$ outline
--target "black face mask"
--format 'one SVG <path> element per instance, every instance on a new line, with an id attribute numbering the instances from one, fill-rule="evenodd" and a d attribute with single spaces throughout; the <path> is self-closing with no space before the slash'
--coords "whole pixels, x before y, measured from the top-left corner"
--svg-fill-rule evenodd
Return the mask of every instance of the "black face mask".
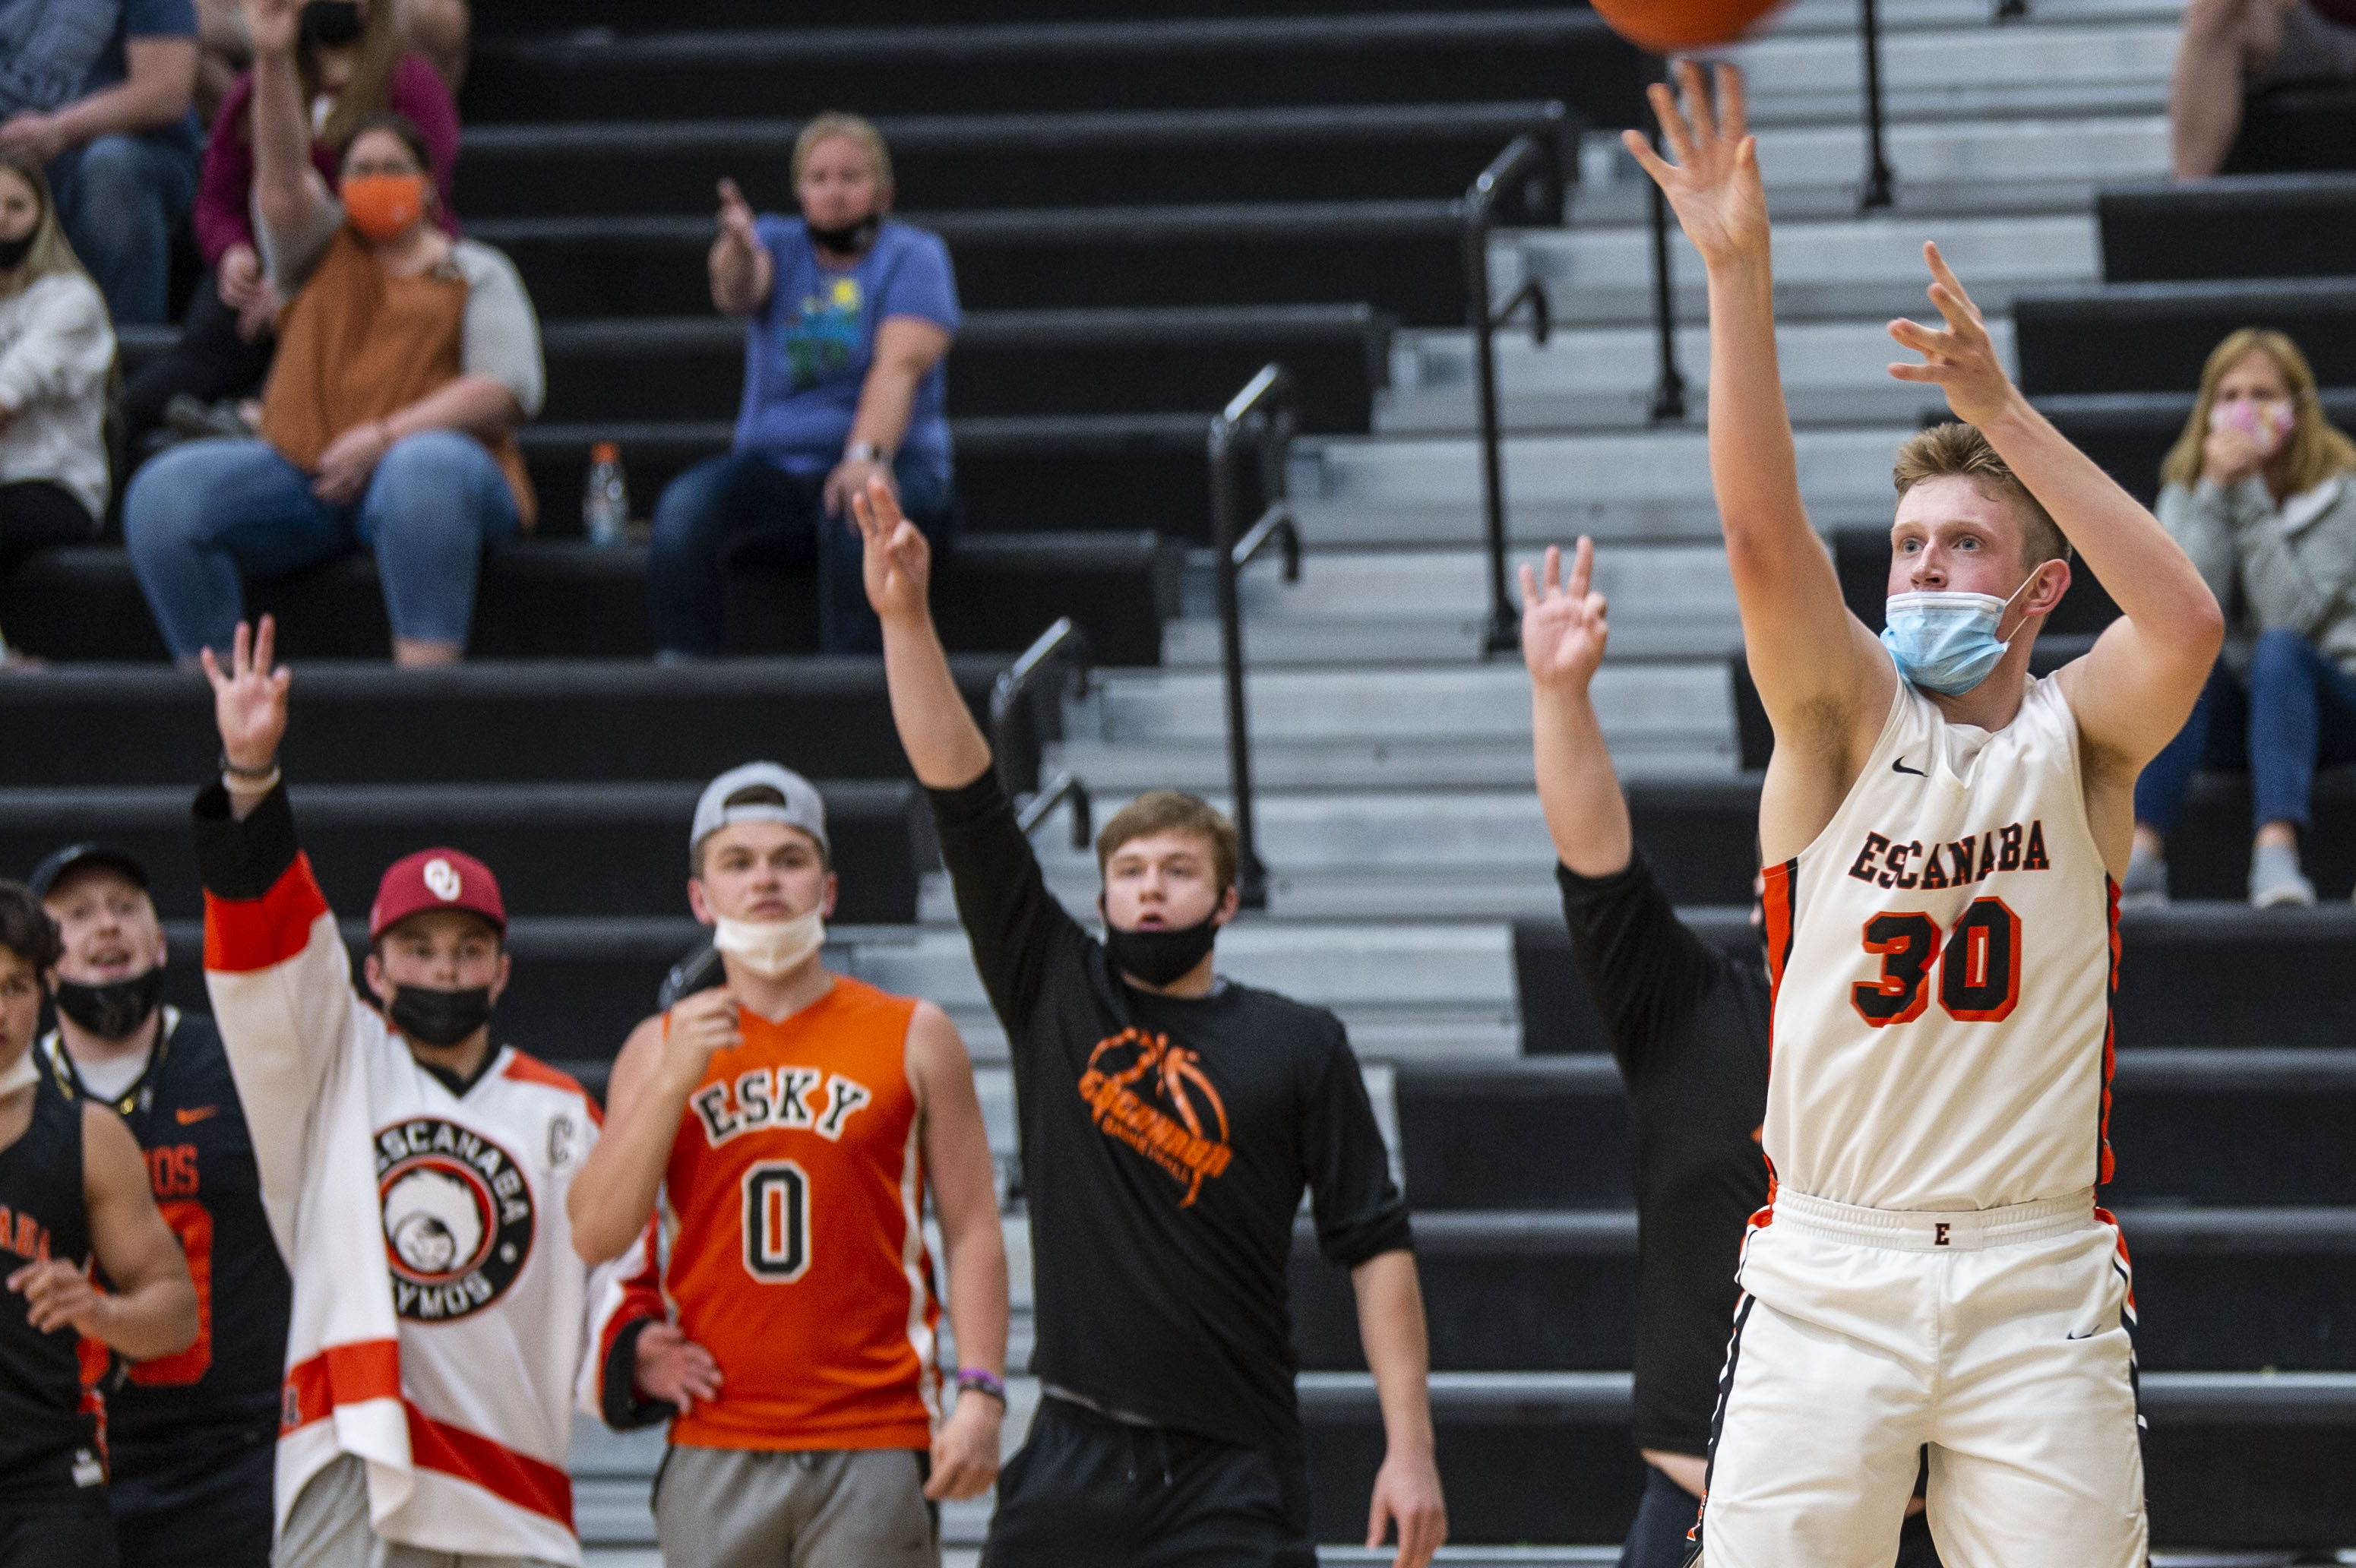
<path id="1" fill-rule="evenodd" d="M 1119 971 L 1154 987 L 1167 986 L 1191 971 L 1213 948 L 1218 928 L 1215 913 L 1194 926 L 1180 928 L 1145 929 L 1124 931 L 1107 925 L 1104 945 Z"/>
<path id="2" fill-rule="evenodd" d="M 53 998 L 59 1012 L 82 1029 L 104 1040 L 124 1040 L 140 1028 L 157 1008 L 164 982 L 164 970 L 158 965 L 140 975 L 98 986 L 57 980 Z"/>
<path id="3" fill-rule="evenodd" d="M 388 1013 L 392 1025 L 411 1040 L 432 1047 L 449 1047 L 458 1044 L 488 1022 L 494 1007 L 488 987 L 452 991 L 404 986 L 396 987 Z"/>
<path id="4" fill-rule="evenodd" d="M 0 240 L 0 272 L 13 271 L 24 261 L 39 232 L 38 223 L 24 236 L 14 240 Z"/>
<path id="5" fill-rule="evenodd" d="M 854 255 L 862 253 L 873 242 L 880 228 L 881 215 L 871 214 L 853 223 L 838 229 L 824 229 L 812 225 L 807 225 L 809 237 L 819 246 L 837 254 Z"/>
<path id="6" fill-rule="evenodd" d="M 300 14 L 300 31 L 303 41 L 316 46 L 334 48 L 348 44 L 360 36 L 365 25 L 358 0 L 307 0 Z"/>

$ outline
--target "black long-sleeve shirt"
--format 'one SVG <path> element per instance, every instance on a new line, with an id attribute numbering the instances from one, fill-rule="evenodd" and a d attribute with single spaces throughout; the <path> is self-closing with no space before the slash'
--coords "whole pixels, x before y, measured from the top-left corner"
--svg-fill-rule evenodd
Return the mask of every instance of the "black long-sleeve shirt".
<path id="1" fill-rule="evenodd" d="M 1010 1040 L 1033 1235 L 1036 1373 L 1044 1382 L 1154 1423 L 1291 1456 L 1301 1452 L 1287 1278 L 1292 1224 L 1306 1186 L 1323 1253 L 1344 1269 L 1410 1244 L 1408 1220 L 1344 1027 L 1330 1012 L 1228 981 L 1203 998 L 1169 997 L 1127 986 L 1102 948 L 1055 900 L 994 773 L 960 789 L 930 792 L 942 849 L 980 974 Z"/>
<path id="2" fill-rule="evenodd" d="M 1763 963 L 1731 957 L 1705 944 L 1679 922 L 1639 850 L 1621 873 L 1593 880 L 1557 868 L 1574 957 L 1595 1004 L 1627 1089 L 1639 1226 L 1639 1323 L 1634 1371 L 1634 1439 L 1638 1447 L 1695 1455 L 1707 1453 L 1712 1411 L 1739 1290 L 1734 1278 L 1746 1220 L 1767 1201 L 1768 1174 L 1759 1141 L 1767 1093 L 1771 991 Z"/>

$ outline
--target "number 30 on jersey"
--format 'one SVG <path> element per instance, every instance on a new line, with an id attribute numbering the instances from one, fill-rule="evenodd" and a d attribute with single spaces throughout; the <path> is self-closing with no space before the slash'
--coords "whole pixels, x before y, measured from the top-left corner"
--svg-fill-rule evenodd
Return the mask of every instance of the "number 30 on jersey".
<path id="1" fill-rule="evenodd" d="M 1967 1022 L 2000 1022 L 2010 1015 L 2019 998 L 2022 936 L 2019 917 L 1999 898 L 1981 897 L 1969 905 L 1944 936 L 1932 916 L 1919 912 L 1880 913 L 1864 923 L 1863 948 L 1881 957 L 1879 976 L 1852 987 L 1852 1006 L 1868 1025 L 1876 1029 L 1914 1021 L 1929 1006 L 1931 972 L 1937 967 L 1939 1004 L 1951 1019 Z"/>

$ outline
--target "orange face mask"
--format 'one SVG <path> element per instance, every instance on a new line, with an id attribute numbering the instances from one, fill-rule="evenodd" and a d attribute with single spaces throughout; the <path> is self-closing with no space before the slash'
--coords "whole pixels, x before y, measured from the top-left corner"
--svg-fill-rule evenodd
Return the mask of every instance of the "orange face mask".
<path id="1" fill-rule="evenodd" d="M 419 220 L 424 210 L 426 183 L 424 175 L 372 174 L 348 177 L 341 184 L 341 198 L 347 214 L 354 228 L 368 239 L 380 242 L 392 240 Z"/>

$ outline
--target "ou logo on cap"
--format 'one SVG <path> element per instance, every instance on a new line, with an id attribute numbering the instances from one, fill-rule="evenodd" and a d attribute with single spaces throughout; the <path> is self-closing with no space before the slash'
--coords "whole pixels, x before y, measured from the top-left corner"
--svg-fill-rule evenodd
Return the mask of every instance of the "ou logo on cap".
<path id="1" fill-rule="evenodd" d="M 446 859 L 437 858 L 427 862 L 423 869 L 423 879 L 427 889 L 444 901 L 456 901 L 463 891 L 460 874 Z"/>

